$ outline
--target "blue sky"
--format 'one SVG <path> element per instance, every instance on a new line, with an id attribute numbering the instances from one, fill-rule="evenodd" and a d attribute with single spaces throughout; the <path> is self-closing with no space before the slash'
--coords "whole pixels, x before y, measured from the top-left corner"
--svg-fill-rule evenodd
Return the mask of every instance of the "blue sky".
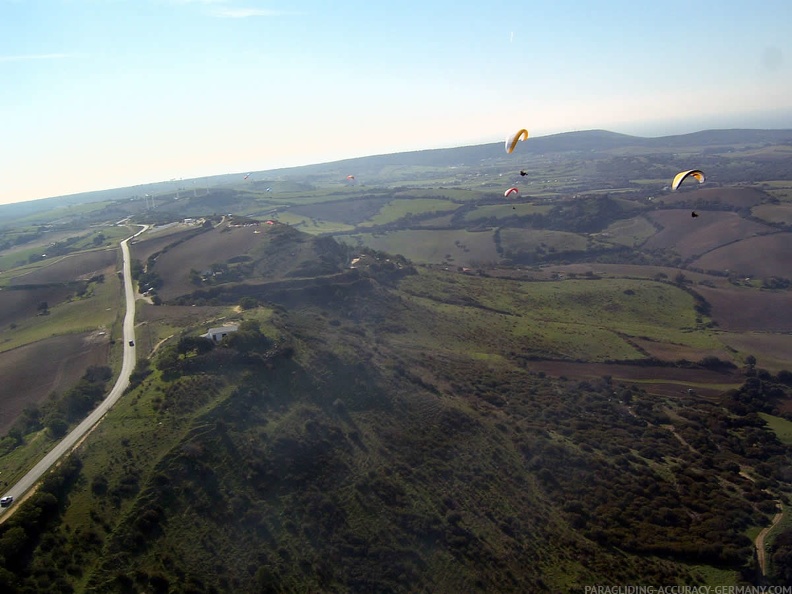
<path id="1" fill-rule="evenodd" d="M 4 203 L 178 178 L 266 169 L 382 153 L 499 141 L 516 128 L 527 127 L 533 136 L 595 128 L 652 136 L 726 127 L 792 127 L 792 3 L 787 0 L 685 2 L 681 1 L 465 0 L 133 0 L 0 0 L 0 203 Z"/>

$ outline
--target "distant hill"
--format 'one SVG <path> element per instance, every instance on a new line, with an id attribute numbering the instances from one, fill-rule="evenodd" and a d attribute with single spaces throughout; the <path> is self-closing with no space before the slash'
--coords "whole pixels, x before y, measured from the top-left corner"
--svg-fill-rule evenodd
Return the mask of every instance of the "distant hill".
<path id="1" fill-rule="evenodd" d="M 792 143 L 792 130 L 731 129 L 727 130 L 707 130 L 688 134 L 650 138 L 627 135 L 601 130 L 575 131 L 531 138 L 529 142 L 520 145 L 520 151 L 525 154 L 536 154 L 560 152 L 598 152 L 630 147 L 640 147 L 646 149 L 673 149 L 754 144 L 781 144 Z M 386 167 L 428 166 L 432 167 L 477 165 L 483 161 L 502 158 L 505 154 L 499 142 L 477 145 L 438 149 L 430 149 L 353 158 L 324 163 L 253 172 L 255 179 L 296 178 L 307 178 L 341 172 L 352 172 L 370 175 Z M 0 218 L 6 222 L 39 212 L 71 205 L 120 199 L 147 194 L 175 193 L 179 189 L 188 193 L 196 186 L 203 188 L 239 183 L 240 177 L 238 172 L 191 179 L 166 181 L 55 197 L 8 205 L 0 205 Z"/>
<path id="2" fill-rule="evenodd" d="M 709 146 L 741 144 L 762 144 L 766 143 L 781 144 L 787 144 L 792 143 L 792 130 L 731 129 L 726 130 L 707 130 L 689 134 L 669 136 L 647 139 L 650 145 L 656 147 L 676 147 L 681 148 L 686 147 Z"/>
<path id="3" fill-rule="evenodd" d="M 577 131 L 531 138 L 520 146 L 520 152 L 532 154 L 541 153 L 590 151 L 603 151 L 628 147 L 641 147 L 657 149 L 757 143 L 792 143 L 792 130 L 735 130 L 708 130 L 689 134 L 651 138 L 634 136 L 602 130 Z M 473 166 L 484 160 L 503 157 L 504 153 L 502 142 L 442 149 L 431 149 L 348 159 L 326 163 L 258 172 L 257 175 L 276 176 L 304 174 L 309 175 L 338 170 L 361 172 L 388 166 Z"/>

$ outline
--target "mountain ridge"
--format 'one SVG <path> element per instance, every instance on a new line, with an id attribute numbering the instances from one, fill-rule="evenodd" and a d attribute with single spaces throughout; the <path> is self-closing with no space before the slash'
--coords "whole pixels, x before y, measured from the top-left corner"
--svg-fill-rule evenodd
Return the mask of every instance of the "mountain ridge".
<path id="1" fill-rule="evenodd" d="M 550 152 L 611 150 L 619 147 L 638 146 L 644 148 L 694 147 L 741 143 L 792 143 L 792 129 L 712 129 L 685 134 L 655 137 L 642 137 L 602 130 L 574 131 L 530 138 L 519 146 L 520 152 L 531 154 Z M 372 167 L 412 165 L 426 163 L 428 157 L 435 166 L 455 166 L 475 163 L 482 159 L 502 157 L 502 143 L 496 142 L 445 148 L 432 148 L 347 158 L 339 160 L 281 168 L 267 169 L 250 172 L 257 177 L 264 175 L 270 177 L 300 175 L 311 176 L 342 169 L 357 171 Z M 147 193 L 175 192 L 175 185 L 200 181 L 210 185 L 219 185 L 239 182 L 239 172 L 177 180 L 157 182 L 43 198 L 29 201 L 0 205 L 0 216 L 18 218 L 53 208 L 106 200 L 115 200 Z"/>

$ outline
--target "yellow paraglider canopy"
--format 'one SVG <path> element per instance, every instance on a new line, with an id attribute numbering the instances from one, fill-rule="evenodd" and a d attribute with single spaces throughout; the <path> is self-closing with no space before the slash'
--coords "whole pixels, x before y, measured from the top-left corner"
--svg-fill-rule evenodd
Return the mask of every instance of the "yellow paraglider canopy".
<path id="1" fill-rule="evenodd" d="M 514 134 L 508 137 L 505 143 L 505 149 L 507 153 L 512 153 L 515 148 L 517 143 L 521 140 L 526 140 L 528 137 L 528 131 L 525 129 L 521 129 Z"/>
<path id="2" fill-rule="evenodd" d="M 671 189 L 676 191 L 683 181 L 689 177 L 696 178 L 701 185 L 706 179 L 704 173 L 700 170 L 694 169 L 692 170 L 682 171 L 676 175 L 672 183 Z"/>

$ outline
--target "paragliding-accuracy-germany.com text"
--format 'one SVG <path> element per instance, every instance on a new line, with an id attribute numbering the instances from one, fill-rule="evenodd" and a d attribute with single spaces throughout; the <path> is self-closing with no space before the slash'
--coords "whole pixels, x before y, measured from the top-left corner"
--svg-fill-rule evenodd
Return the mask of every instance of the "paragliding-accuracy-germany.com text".
<path id="1" fill-rule="evenodd" d="M 621 585 L 617 586 L 594 585 L 584 587 L 584 594 L 792 594 L 792 586 L 764 586 L 742 585 L 714 586 L 682 586 L 678 585 L 660 586 Z"/>

